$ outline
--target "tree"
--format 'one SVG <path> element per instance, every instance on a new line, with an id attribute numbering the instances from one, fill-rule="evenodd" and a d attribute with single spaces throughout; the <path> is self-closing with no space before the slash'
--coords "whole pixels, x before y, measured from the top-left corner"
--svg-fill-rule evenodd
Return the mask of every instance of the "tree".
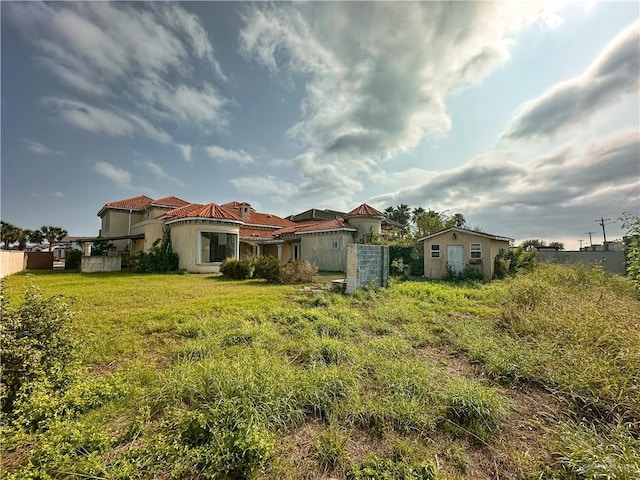
<path id="1" fill-rule="evenodd" d="M 554 241 L 549 243 L 549 247 L 555 248 L 557 250 L 564 250 L 564 244 L 561 242 Z"/>
<path id="2" fill-rule="evenodd" d="M 18 248 L 21 250 L 26 250 L 27 242 L 28 242 L 33 231 L 28 229 L 20 229 L 18 236 L 17 243 L 18 241 Z"/>
<path id="3" fill-rule="evenodd" d="M 627 230 L 627 235 L 624 239 L 627 260 L 626 265 L 627 272 L 631 280 L 635 285 L 638 290 L 640 290 L 640 218 L 624 211 L 619 219 L 622 223 L 622 228 Z"/>
<path id="4" fill-rule="evenodd" d="M 68 235 L 67 231 L 59 227 L 51 226 L 42 226 L 40 230 L 42 233 L 44 238 L 48 241 L 49 247 L 49 251 L 51 251 L 53 243 L 57 241 L 61 241 L 65 237 Z"/>
<path id="5" fill-rule="evenodd" d="M 415 221 L 417 230 L 418 237 L 422 237 L 441 230 L 445 228 L 446 215 L 442 212 L 438 212 L 430 209 L 421 213 Z"/>
<path id="6" fill-rule="evenodd" d="M 21 229 L 7 222 L 1 221 L 0 232 L 1 239 L 4 243 L 4 249 L 9 250 L 10 245 L 18 241 L 20 234 Z"/>
<path id="7" fill-rule="evenodd" d="M 451 226 L 454 226 L 460 228 L 465 228 L 466 226 L 466 220 L 463 214 L 461 213 L 455 213 L 455 214 L 451 216 L 449 220 L 452 224 Z"/>
<path id="8" fill-rule="evenodd" d="M 395 221 L 403 225 L 403 230 L 405 231 L 408 229 L 411 218 L 411 212 L 409 206 L 406 204 L 401 204 L 396 207 L 390 206 L 386 208 L 384 212 L 390 219 Z"/>
<path id="9" fill-rule="evenodd" d="M 525 249 L 529 247 L 536 247 L 534 248 L 542 247 L 546 245 L 546 242 L 542 240 L 538 239 L 528 239 L 523 241 L 523 242 L 519 245 Z"/>
<path id="10" fill-rule="evenodd" d="M 44 239 L 44 235 L 43 234 L 40 230 L 37 229 L 33 231 L 29 231 L 31 232 L 28 238 L 28 241 L 34 244 L 38 244 L 42 243 Z"/>

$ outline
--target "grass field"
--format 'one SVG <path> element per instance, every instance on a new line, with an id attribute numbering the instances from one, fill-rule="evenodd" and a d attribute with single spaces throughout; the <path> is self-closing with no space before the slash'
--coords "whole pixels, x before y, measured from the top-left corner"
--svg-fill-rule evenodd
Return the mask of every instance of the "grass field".
<path id="1" fill-rule="evenodd" d="M 459 284 L 420 281 L 394 282 L 389 289 L 360 291 L 349 297 L 328 291 L 330 276 L 319 276 L 311 286 L 276 286 L 257 281 L 229 281 L 217 276 L 53 273 L 11 276 L 3 281 L 3 294 L 16 306 L 31 282 L 47 296 L 61 294 L 73 298 L 73 330 L 78 342 L 72 382 L 58 395 L 36 388 L 18 416 L 2 422 L 2 478 L 177 478 L 341 479 L 640 478 L 640 303 L 630 282 L 595 270 L 543 267 L 533 273 L 493 284 Z"/>

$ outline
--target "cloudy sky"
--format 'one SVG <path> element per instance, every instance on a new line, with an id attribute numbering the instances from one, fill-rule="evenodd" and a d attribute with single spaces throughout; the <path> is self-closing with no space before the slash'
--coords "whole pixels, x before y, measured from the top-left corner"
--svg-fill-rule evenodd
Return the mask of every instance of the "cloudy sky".
<path id="1" fill-rule="evenodd" d="M 349 210 L 364 201 L 381 209 L 402 203 L 465 215 L 471 226 L 517 239 L 540 238 L 575 248 L 593 232 L 594 244 L 602 241 L 602 228 L 594 221 L 602 217 L 614 220 L 624 211 L 640 214 L 640 8 L 637 2 L 556 2 L 514 3 L 216 3 L 2 3 L 1 164 L 1 218 L 26 229 L 48 224 L 64 227 L 73 235 L 96 235 L 100 226 L 97 213 L 105 202 L 142 194 L 157 198 L 171 194 L 197 203 L 247 201 L 260 210 L 285 216 L 311 207 Z M 619 224 L 606 225 L 608 239 L 622 236 Z"/>

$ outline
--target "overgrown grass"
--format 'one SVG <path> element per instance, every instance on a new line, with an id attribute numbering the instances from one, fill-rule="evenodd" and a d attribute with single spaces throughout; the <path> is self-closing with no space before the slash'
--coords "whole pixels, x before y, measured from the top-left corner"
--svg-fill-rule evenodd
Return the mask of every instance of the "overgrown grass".
<path id="1" fill-rule="evenodd" d="M 3 425 L 3 478 L 313 478 L 328 474 L 337 478 L 436 478 L 461 478 L 469 465 L 491 477 L 498 461 L 506 477 L 602 478 L 603 472 L 617 472 L 613 478 L 635 478 L 639 455 L 640 306 L 628 281 L 591 270 L 544 267 L 531 274 L 487 285 L 412 281 L 344 296 L 330 292 L 324 280 L 312 290 L 269 284 L 261 280 L 231 281 L 205 275 L 42 274 L 29 277 L 46 295 L 60 294 L 74 296 L 76 312 L 72 326 L 79 340 L 77 381 L 60 398 L 32 393 L 29 416 L 44 419 L 33 428 L 19 421 Z M 520 401 L 509 389 L 525 389 L 540 386 L 563 406 L 538 435 L 531 435 L 520 456 L 510 455 L 511 441 L 518 441 Z M 3 292 L 14 304 L 21 300 L 28 276 L 15 274 L 4 281 Z M 524 468 L 516 459 L 538 454 Z M 446 354 L 460 369 L 438 359 Z"/>

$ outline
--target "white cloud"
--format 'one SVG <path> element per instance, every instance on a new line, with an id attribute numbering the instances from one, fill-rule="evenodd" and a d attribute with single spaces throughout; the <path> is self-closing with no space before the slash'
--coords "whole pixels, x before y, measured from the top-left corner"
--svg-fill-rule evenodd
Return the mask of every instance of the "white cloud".
<path id="1" fill-rule="evenodd" d="M 176 146 L 182 155 L 185 160 L 185 161 L 189 162 L 193 159 L 191 157 L 192 149 L 191 145 L 185 144 L 177 144 L 174 146 Z"/>
<path id="2" fill-rule="evenodd" d="M 145 162 L 146 167 L 158 180 L 167 179 L 170 177 L 167 173 L 163 168 L 163 167 L 153 162 L 149 161 Z"/>
<path id="3" fill-rule="evenodd" d="M 381 208 L 402 203 L 452 212 L 461 212 L 474 224 L 494 233 L 523 238 L 545 238 L 554 240 L 554 232 L 561 230 L 579 235 L 592 224 L 596 216 L 619 215 L 620 199 L 633 190 L 638 181 L 640 150 L 640 133 L 636 131 L 625 131 L 583 147 L 563 146 L 545 155 L 529 160 L 526 153 L 508 154 L 501 152 L 490 152 L 460 167 L 442 172 L 433 173 L 432 177 L 421 184 L 372 198 L 371 203 Z M 515 161 L 518 154 L 528 162 L 524 165 Z M 639 205 L 637 197 L 628 203 Z"/>
<path id="4" fill-rule="evenodd" d="M 228 124 L 227 99 L 210 83 L 192 85 L 193 71 L 196 67 L 210 67 L 219 81 L 226 81 L 207 33 L 197 17 L 177 5 L 161 4 L 146 5 L 144 9 L 139 5 L 116 2 L 54 3 L 20 3 L 7 5 L 7 15 L 25 32 L 37 31 L 39 35 L 27 37 L 36 47 L 40 64 L 75 92 L 94 97 L 82 102 L 89 114 L 84 114 L 73 107 L 62 116 L 75 126 L 96 132 L 133 135 L 141 133 L 160 142 L 169 142 L 169 136 L 157 123 L 170 123 L 179 127 L 197 127 L 205 131 L 225 129 Z M 117 115 L 124 119 L 118 122 L 103 111 L 114 110 L 118 107 Z M 134 128 L 124 124 L 134 124 Z"/>
<path id="5" fill-rule="evenodd" d="M 123 169 L 117 167 L 107 162 L 96 162 L 94 166 L 95 171 L 112 181 L 121 187 L 128 189 L 132 189 L 133 187 L 131 183 L 132 179 L 131 174 L 127 171 Z"/>
<path id="6" fill-rule="evenodd" d="M 210 145 L 205 148 L 206 153 L 213 159 L 224 162 L 232 162 L 244 166 L 250 165 L 256 163 L 252 156 L 243 150 L 236 150 L 226 149 L 217 145 Z"/>
<path id="7" fill-rule="evenodd" d="M 154 127 L 149 121 L 130 113 L 124 112 L 117 108 L 113 111 L 107 109 L 94 107 L 76 100 L 58 97 L 48 97 L 43 100 L 43 104 L 56 110 L 59 115 L 69 123 L 79 128 L 96 133 L 103 133 L 113 136 L 131 136 L 135 134 L 143 134 L 150 138 L 160 142 L 167 143 L 171 141 L 170 135 L 164 131 Z"/>
<path id="8" fill-rule="evenodd" d="M 286 198 L 293 194 L 296 190 L 295 186 L 272 175 L 266 175 L 262 176 L 246 176 L 229 180 L 240 192 L 249 193 L 252 195 L 271 195 L 273 199 L 281 199 Z"/>
<path id="9" fill-rule="evenodd" d="M 58 191 L 57 191 L 50 194 L 54 197 L 60 198 L 64 198 L 65 196 L 62 192 Z"/>
<path id="10" fill-rule="evenodd" d="M 61 155 L 64 153 L 59 151 L 54 150 L 47 146 L 41 143 L 27 138 L 23 138 L 22 141 L 27 144 L 27 148 L 31 151 L 37 154 L 41 155 L 56 154 Z"/>
<path id="11" fill-rule="evenodd" d="M 511 33 L 526 23 L 536 19 L 539 7 L 533 4 L 480 2 L 345 3 L 264 4 L 253 6 L 243 15 L 244 27 L 240 36 L 242 53 L 263 65 L 267 70 L 290 84 L 303 81 L 305 95 L 301 104 L 301 119 L 289 129 L 289 133 L 314 160 L 331 173 L 329 166 L 342 172 L 341 179 L 327 182 L 323 176 L 311 177 L 304 171 L 309 169 L 304 162 L 294 162 L 306 185 L 313 191 L 331 193 L 335 184 L 358 188 L 358 177 L 370 170 L 373 162 L 390 159 L 396 154 L 413 148 L 424 138 L 446 135 L 450 128 L 450 119 L 445 104 L 446 95 L 464 86 L 477 83 L 508 58 Z"/>
<path id="12" fill-rule="evenodd" d="M 617 35 L 582 75 L 553 86 L 542 95 L 521 105 L 515 117 L 507 127 L 503 134 L 503 138 L 520 139 L 554 136 L 560 130 L 582 124 L 604 107 L 622 98 L 625 94 L 637 92 L 640 87 L 640 23 L 636 22 Z"/>

